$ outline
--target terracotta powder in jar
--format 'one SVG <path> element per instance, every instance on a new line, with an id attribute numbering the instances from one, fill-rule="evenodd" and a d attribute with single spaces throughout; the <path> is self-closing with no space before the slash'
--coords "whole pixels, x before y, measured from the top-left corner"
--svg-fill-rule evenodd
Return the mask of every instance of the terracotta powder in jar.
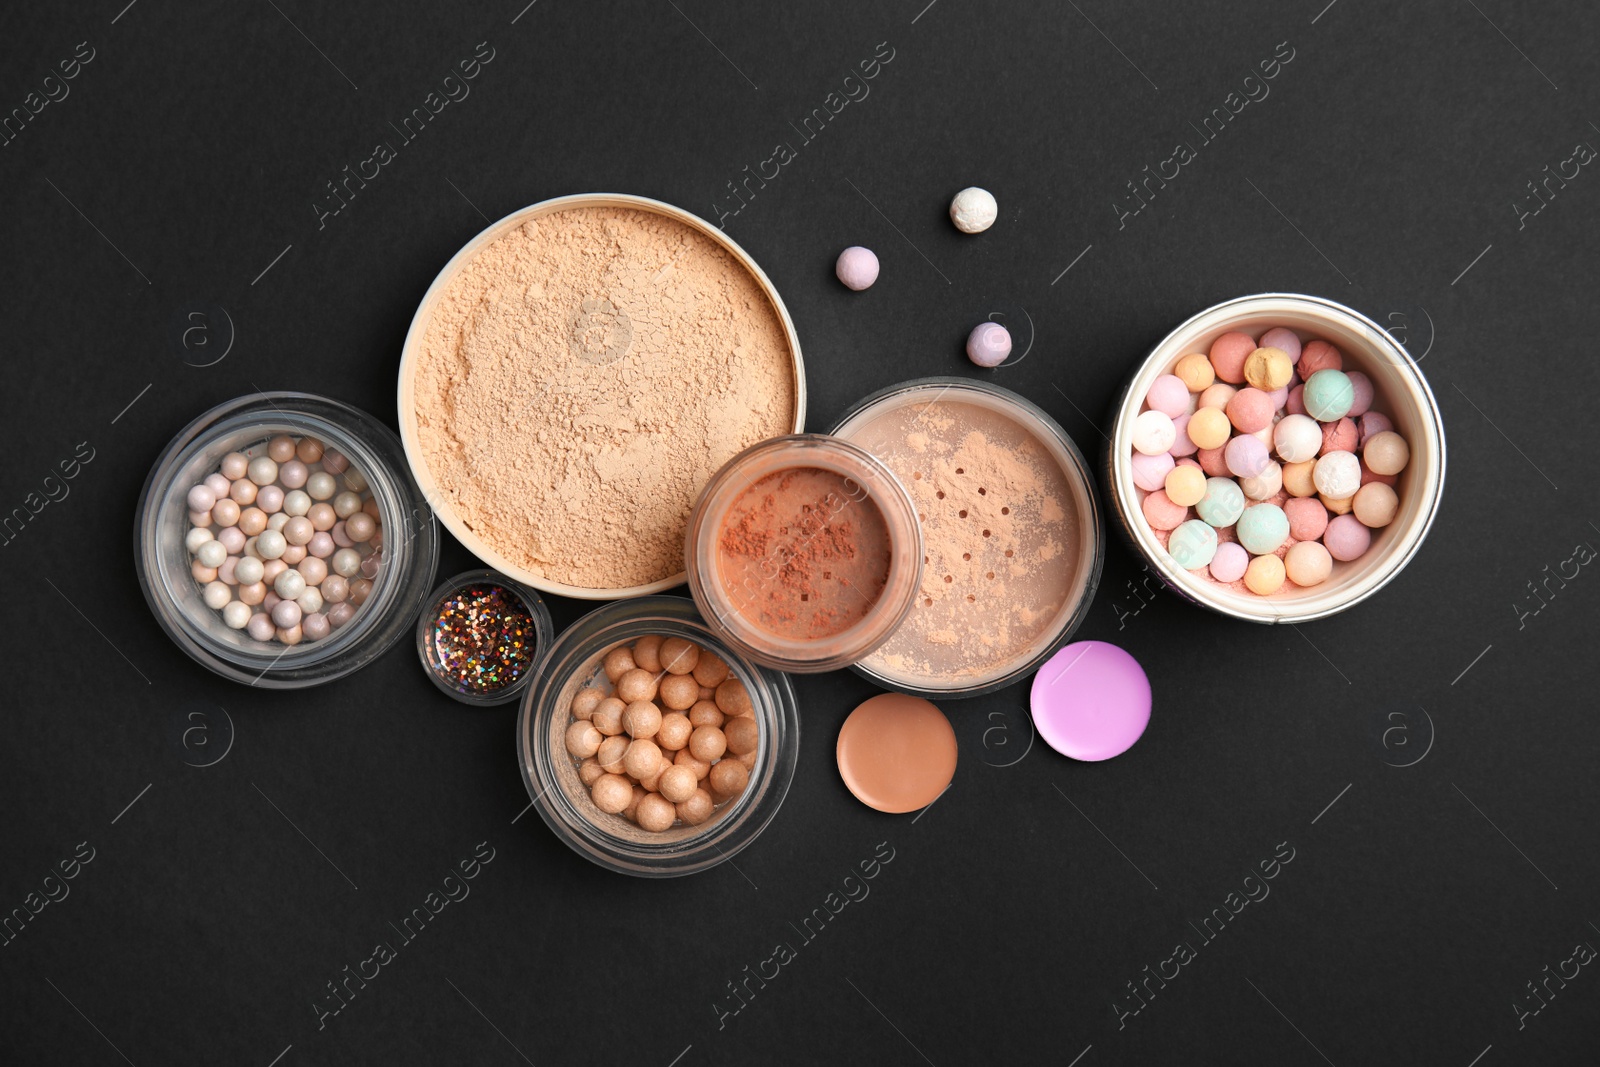
<path id="1" fill-rule="evenodd" d="M 809 640 L 837 635 L 865 618 L 881 596 L 890 571 L 890 535 L 883 515 L 872 498 L 853 491 L 849 480 L 837 472 L 815 468 L 796 468 L 766 475 L 749 486 L 730 504 L 717 537 L 718 572 L 732 599 L 751 622 L 784 639 Z"/>
<path id="2" fill-rule="evenodd" d="M 589 589 L 622 589 L 666 580 L 682 571 L 684 530 L 697 493 L 723 462 L 754 442 L 795 429 L 795 360 L 781 318 L 755 277 L 727 248 L 682 222 L 650 211 L 618 207 L 572 207 L 527 220 L 483 247 L 438 291 L 415 363 L 416 440 L 444 505 L 505 561 L 547 581 Z"/>
<path id="3" fill-rule="evenodd" d="M 873 413 L 845 434 L 889 465 L 915 500 L 924 538 L 925 560 L 921 585 L 911 614 L 887 641 L 860 664 L 889 679 L 952 688 L 1000 677 L 1031 657 L 1059 632 L 1063 614 L 1078 593 L 1083 532 L 1065 472 L 1031 428 L 996 410 L 961 400 L 905 403 Z"/>

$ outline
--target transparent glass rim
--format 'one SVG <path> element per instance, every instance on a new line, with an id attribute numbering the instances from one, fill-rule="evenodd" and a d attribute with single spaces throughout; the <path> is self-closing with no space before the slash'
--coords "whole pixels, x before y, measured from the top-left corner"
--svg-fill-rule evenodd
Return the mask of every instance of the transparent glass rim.
<path id="1" fill-rule="evenodd" d="M 517 727 L 517 754 L 523 780 L 533 805 L 552 832 L 579 855 L 609 870 L 638 877 L 675 877 L 698 873 L 728 860 L 753 842 L 778 812 L 790 787 L 798 757 L 799 721 L 794 689 L 788 675 L 762 667 L 725 643 L 708 627 L 691 600 L 681 597 L 652 595 L 603 605 L 578 620 L 550 645 L 535 667 L 534 680 L 524 692 Z M 624 839 L 597 825 L 568 795 L 556 773 L 556 760 L 572 760 L 559 739 L 564 730 L 551 729 L 568 710 L 561 696 L 582 667 L 613 646 L 639 636 L 662 633 L 683 635 L 721 655 L 746 685 L 762 730 L 757 760 L 745 793 L 696 832 L 656 843 Z"/>
<path id="2" fill-rule="evenodd" d="M 1063 610 L 1059 629 L 1034 654 L 997 676 L 980 678 L 964 684 L 922 685 L 875 671 L 860 661 L 850 664 L 850 670 L 885 688 L 933 699 L 960 699 L 988 694 L 1012 685 L 1034 671 L 1073 636 L 1087 615 L 1099 588 L 1105 553 L 1105 530 L 1094 476 L 1082 453 L 1056 420 L 1028 398 L 992 383 L 956 376 L 930 376 L 904 381 L 875 391 L 856 402 L 835 422 L 830 432 L 835 435 L 870 412 L 890 409 L 913 401 L 913 394 L 936 389 L 935 399 L 961 400 L 960 392 L 976 393 L 1002 405 L 1021 425 L 1034 431 L 1046 445 L 1057 446 L 1070 482 L 1074 480 L 1082 498 L 1077 501 L 1087 534 L 1080 558 L 1084 579 L 1077 603 Z"/>
<path id="3" fill-rule="evenodd" d="M 535 590 L 500 573 L 486 568 L 477 568 L 454 575 L 439 584 L 427 595 L 417 616 L 416 639 L 418 655 L 425 674 L 441 692 L 464 704 L 483 707 L 498 706 L 517 700 L 534 676 L 534 668 L 553 637 L 553 621 L 547 606 Z M 535 649 L 529 668 L 519 680 L 499 690 L 481 694 L 459 690 L 446 683 L 436 668 L 437 659 L 430 639 L 432 622 L 440 601 L 458 590 L 475 583 L 500 585 L 517 595 L 532 618 L 535 632 Z"/>
<path id="4" fill-rule="evenodd" d="M 135 562 L 144 596 L 163 629 L 186 654 L 218 675 L 260 688 L 299 688 L 322 684 L 355 672 L 391 648 L 408 630 L 436 569 L 439 546 L 435 518 L 405 466 L 398 436 L 366 412 L 331 398 L 291 391 L 253 393 L 224 402 L 198 416 L 171 439 L 145 479 L 134 531 Z M 279 432 L 310 434 L 341 451 L 366 478 L 382 513 L 386 580 L 375 585 L 372 596 L 350 624 L 324 641 L 308 642 L 272 654 L 224 641 L 214 631 L 220 622 L 198 621 L 173 594 L 179 583 L 194 583 L 186 568 L 179 574 L 177 555 L 163 550 L 162 531 L 168 525 L 187 524 L 187 507 L 177 480 L 201 453 L 225 440 L 259 441 Z M 387 531 L 403 531 L 407 536 L 392 538 Z"/>

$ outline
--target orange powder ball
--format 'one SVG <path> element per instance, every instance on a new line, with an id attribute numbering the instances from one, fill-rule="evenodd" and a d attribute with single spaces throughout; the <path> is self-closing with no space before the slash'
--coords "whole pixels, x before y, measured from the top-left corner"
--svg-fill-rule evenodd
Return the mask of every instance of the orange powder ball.
<path id="1" fill-rule="evenodd" d="M 591 789 L 591 798 L 600 810 L 609 814 L 617 814 L 623 811 L 633 798 L 633 784 L 619 774 L 606 773 L 597 779 Z"/>
<path id="2" fill-rule="evenodd" d="M 656 675 L 640 668 L 634 667 L 621 674 L 615 681 L 615 695 L 624 702 L 645 701 L 655 700 L 659 687 Z"/>
<path id="3" fill-rule="evenodd" d="M 1353 496 L 1341 498 L 1331 498 L 1318 492 L 1318 498 L 1333 515 L 1343 515 L 1351 512 L 1353 505 Z"/>
<path id="4" fill-rule="evenodd" d="M 632 788 L 632 794 L 628 804 L 621 813 L 623 817 L 632 821 L 636 819 L 636 809 L 643 798 L 650 794 L 635 784 Z"/>
<path id="5" fill-rule="evenodd" d="M 595 729 L 603 735 L 614 736 L 622 732 L 621 717 L 627 705 L 621 700 L 615 697 L 606 697 L 594 709 L 590 719 Z"/>
<path id="6" fill-rule="evenodd" d="M 629 738 L 620 735 L 606 738 L 601 744 L 595 755 L 596 760 L 607 774 L 621 774 L 624 770 L 623 759 L 631 742 Z"/>
<path id="7" fill-rule="evenodd" d="M 755 767 L 757 756 L 757 752 L 753 749 L 751 752 L 731 757 L 743 765 L 749 771 L 753 771 Z"/>
<path id="8" fill-rule="evenodd" d="M 685 748 L 675 754 L 674 761 L 675 766 L 687 767 L 695 773 L 697 781 L 705 779 L 709 773 L 711 766 L 710 762 L 695 757 L 689 749 Z"/>
<path id="9" fill-rule="evenodd" d="M 699 779 L 691 767 L 674 765 L 661 772 L 658 781 L 659 793 L 667 800 L 675 804 L 688 800 L 698 788 Z"/>
<path id="10" fill-rule="evenodd" d="M 601 733 L 589 722 L 579 720 L 573 722 L 568 726 L 565 736 L 565 744 L 569 753 L 581 759 L 591 757 L 596 754 L 604 739 Z"/>
<path id="11" fill-rule="evenodd" d="M 715 703 L 725 713 L 731 716 L 753 714 L 753 705 L 744 685 L 739 679 L 730 677 L 716 687 Z"/>
<path id="12" fill-rule="evenodd" d="M 1246 382 L 1254 388 L 1268 392 L 1274 391 L 1287 385 L 1294 371 L 1294 363 L 1283 350 L 1271 346 L 1254 349 L 1246 359 L 1243 372 Z"/>
<path id="13" fill-rule="evenodd" d="M 591 787 L 595 781 L 605 773 L 596 760 L 591 757 L 583 760 L 579 768 L 579 777 L 585 787 Z"/>
<path id="14" fill-rule="evenodd" d="M 693 725 L 688 717 L 679 712 L 668 712 L 662 716 L 661 723 L 655 737 L 658 746 L 669 751 L 676 751 L 682 749 L 687 745 L 693 729 Z"/>
<path id="15" fill-rule="evenodd" d="M 701 686 L 714 688 L 722 683 L 729 675 L 730 669 L 727 663 L 713 652 L 702 649 L 695 667 L 692 672 L 695 679 Z"/>
<path id="16" fill-rule="evenodd" d="M 709 792 L 702 788 L 696 790 L 689 799 L 676 805 L 677 816 L 687 824 L 697 825 L 706 821 L 712 815 L 715 802 Z"/>
<path id="17" fill-rule="evenodd" d="M 1182 357 L 1171 372 L 1182 381 L 1191 393 L 1200 393 L 1215 382 L 1214 370 L 1207 356 L 1203 354 L 1195 353 Z"/>
<path id="18" fill-rule="evenodd" d="M 1316 460 L 1312 459 L 1296 463 L 1285 463 L 1281 470 L 1283 488 L 1291 497 L 1309 497 L 1316 494 L 1313 476 Z"/>
<path id="19" fill-rule="evenodd" d="M 1286 570 L 1282 561 L 1275 555 L 1255 556 L 1247 567 L 1244 579 L 1247 588 L 1258 595 L 1265 596 L 1275 593 L 1281 588 L 1286 576 Z"/>
<path id="20" fill-rule="evenodd" d="M 659 693 L 661 703 L 669 709 L 681 711 L 689 709 L 699 698 L 700 687 L 693 677 L 688 675 L 668 674 L 660 680 Z"/>
<path id="21" fill-rule="evenodd" d="M 659 731 L 663 717 L 661 711 L 654 703 L 647 701 L 635 701 L 624 708 L 621 717 L 621 724 L 626 733 L 635 738 L 653 738 Z"/>
<path id="22" fill-rule="evenodd" d="M 639 784 L 648 791 L 654 792 L 658 790 L 660 777 L 667 770 L 675 766 L 664 752 L 662 758 L 654 772 L 638 779 Z"/>
<path id="23" fill-rule="evenodd" d="M 614 683 L 627 671 L 634 669 L 637 665 L 633 659 L 630 650 L 623 645 L 610 651 L 605 657 L 603 663 L 605 673 L 608 679 Z"/>
<path id="24" fill-rule="evenodd" d="M 1325 582 L 1332 572 L 1333 560 L 1327 548 L 1317 541 L 1302 541 L 1292 545 L 1283 559 L 1288 579 L 1296 585 L 1302 587 L 1311 587 Z"/>
<path id="25" fill-rule="evenodd" d="M 1191 415 L 1186 427 L 1190 439 L 1197 447 L 1205 449 L 1214 449 L 1226 444 L 1232 430 L 1230 421 L 1223 408 L 1200 408 Z"/>
<path id="26" fill-rule="evenodd" d="M 714 794 L 726 797 L 736 796 L 744 791 L 749 779 L 748 769 L 736 760 L 724 759 L 714 764 L 708 776 L 708 781 Z"/>
<path id="27" fill-rule="evenodd" d="M 698 691 L 698 699 L 704 701 L 714 701 L 715 693 L 715 689 L 709 686 L 701 685 Z"/>
<path id="28" fill-rule="evenodd" d="M 709 763 L 718 759 L 727 751 L 727 739 L 722 729 L 711 726 L 696 727 L 692 734 L 689 743 L 689 751 L 697 759 Z"/>
<path id="29" fill-rule="evenodd" d="M 652 832 L 662 832 L 671 828 L 677 817 L 677 811 L 674 804 L 658 794 L 649 793 L 639 801 L 635 813 L 635 820 L 642 829 Z"/>
<path id="30" fill-rule="evenodd" d="M 728 750 L 736 755 L 741 755 L 755 751 L 759 742 L 759 726 L 752 717 L 741 716 L 729 720 L 722 728 Z"/>
<path id="31" fill-rule="evenodd" d="M 635 739 L 628 744 L 622 762 L 624 771 L 636 779 L 642 779 L 658 772 L 663 758 L 660 748 L 652 741 L 647 739 Z"/>
<path id="32" fill-rule="evenodd" d="M 648 635 L 637 639 L 632 647 L 632 655 L 635 665 L 653 673 L 657 673 L 661 671 L 659 652 L 663 639 L 660 635 Z"/>
<path id="33" fill-rule="evenodd" d="M 673 675 L 689 675 L 698 664 L 700 650 L 698 646 L 682 638 L 670 637 L 662 641 L 659 654 L 662 668 Z"/>
<path id="34" fill-rule="evenodd" d="M 1186 466 L 1176 466 L 1168 473 L 1165 482 L 1165 490 L 1169 499 L 1175 504 L 1185 508 L 1198 504 L 1205 495 L 1207 479 L 1203 470 L 1198 467 Z"/>
<path id="35" fill-rule="evenodd" d="M 605 697 L 604 693 L 597 688 L 589 687 L 583 689 L 574 697 L 571 709 L 572 716 L 580 720 L 587 720 L 591 718 L 594 710 Z"/>
<path id="36" fill-rule="evenodd" d="M 692 727 L 710 726 L 715 727 L 721 727 L 727 717 L 714 702 L 706 701 L 698 701 L 688 710 L 688 720 Z"/>

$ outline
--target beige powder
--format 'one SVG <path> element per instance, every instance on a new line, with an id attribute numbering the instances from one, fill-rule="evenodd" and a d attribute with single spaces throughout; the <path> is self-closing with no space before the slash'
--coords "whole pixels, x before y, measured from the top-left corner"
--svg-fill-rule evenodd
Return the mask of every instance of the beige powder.
<path id="1" fill-rule="evenodd" d="M 975 684 L 1007 672 L 1053 635 L 1076 584 L 1081 533 L 1071 490 L 1060 465 L 1029 430 L 997 412 L 965 402 L 933 402 L 890 408 L 850 433 L 850 439 L 878 455 L 910 491 L 917 507 L 925 541 L 925 565 L 916 604 L 906 622 L 863 665 L 877 673 L 909 681 L 934 680 Z"/>
<path id="2" fill-rule="evenodd" d="M 715 240 L 671 218 L 633 208 L 572 208 L 524 222 L 483 248 L 444 287 L 428 321 L 414 379 L 418 441 L 440 495 L 466 525 L 506 559 L 549 581 L 592 589 L 618 589 L 667 579 L 683 570 L 683 539 L 689 513 L 701 488 L 726 460 L 756 441 L 793 431 L 796 400 L 794 361 L 780 317 L 753 276 Z"/>

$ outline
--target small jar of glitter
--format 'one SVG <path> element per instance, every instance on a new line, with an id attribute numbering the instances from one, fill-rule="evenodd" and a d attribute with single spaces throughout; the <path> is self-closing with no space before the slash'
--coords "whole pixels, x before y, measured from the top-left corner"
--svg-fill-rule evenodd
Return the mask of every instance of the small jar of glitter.
<path id="1" fill-rule="evenodd" d="M 460 702 L 480 706 L 500 705 L 516 699 L 530 680 L 534 666 L 554 635 L 550 612 L 536 591 L 490 569 L 460 573 L 441 584 L 426 601 L 417 626 L 417 648 L 424 670 L 439 689 Z"/>

